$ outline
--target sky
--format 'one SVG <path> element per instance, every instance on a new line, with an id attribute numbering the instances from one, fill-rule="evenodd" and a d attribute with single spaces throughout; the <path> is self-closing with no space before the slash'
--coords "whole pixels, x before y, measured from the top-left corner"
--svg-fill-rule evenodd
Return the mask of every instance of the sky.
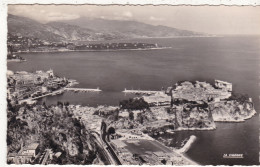
<path id="1" fill-rule="evenodd" d="M 109 5 L 105 6 L 91 5 L 8 5 L 8 13 L 33 19 L 43 23 L 46 23 L 52 21 L 58 21 L 74 19 L 81 17 L 100 18 L 118 20 L 132 20 L 146 23 L 154 25 L 162 25 L 182 29 L 212 34 L 240 34 L 244 35 L 249 34 L 251 35 L 256 34 L 260 35 L 260 6 L 255 7 L 251 6 L 177 6 L 154 6 L 150 5 L 142 6 L 129 6 Z"/>

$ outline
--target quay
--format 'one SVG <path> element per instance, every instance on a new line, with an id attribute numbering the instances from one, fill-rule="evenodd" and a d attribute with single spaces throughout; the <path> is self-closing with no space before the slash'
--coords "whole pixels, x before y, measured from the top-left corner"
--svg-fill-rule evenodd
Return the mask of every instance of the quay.
<path id="1" fill-rule="evenodd" d="M 72 88 L 64 87 L 66 88 L 62 88 L 53 92 L 49 93 L 39 96 L 32 98 L 24 99 L 19 101 L 20 104 L 24 103 L 22 102 L 30 103 L 34 103 L 34 99 L 35 100 L 48 96 L 54 96 L 60 94 L 61 94 L 65 91 L 70 91 L 79 92 L 77 91 L 84 92 L 98 92 L 103 91 L 98 88 L 96 89 L 79 88 Z"/>
<path id="2" fill-rule="evenodd" d="M 28 103 L 33 103 L 36 101 L 33 101 L 47 96 L 52 96 L 56 95 L 61 94 L 63 93 L 64 89 L 61 89 L 50 93 L 49 93 L 39 96 L 32 98 L 24 99 L 19 101 L 19 104 L 21 104 L 25 102 Z"/>
<path id="3" fill-rule="evenodd" d="M 127 90 L 126 87 L 124 91 L 121 92 L 128 93 L 142 94 L 153 94 L 161 92 L 162 91 L 157 91 L 143 90 Z"/>
<path id="4" fill-rule="evenodd" d="M 79 92 L 77 91 L 84 92 L 98 92 L 103 91 L 98 88 L 96 89 L 81 88 L 73 88 L 69 87 L 71 88 L 64 88 L 65 91 L 70 91 Z"/>

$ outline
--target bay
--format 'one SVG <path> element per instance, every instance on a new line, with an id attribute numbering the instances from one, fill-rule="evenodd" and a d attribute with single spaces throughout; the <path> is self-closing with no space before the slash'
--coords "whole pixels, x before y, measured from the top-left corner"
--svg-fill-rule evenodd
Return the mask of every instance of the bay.
<path id="1" fill-rule="evenodd" d="M 103 91 L 99 93 L 76 93 L 68 92 L 60 95 L 43 98 L 42 100 L 49 104 L 55 104 L 59 101 L 68 101 L 72 104 L 77 104 L 94 106 L 99 105 L 118 105 L 120 100 L 132 97 L 132 95 L 126 95 L 122 92 L 125 88 L 130 89 L 159 90 L 163 87 L 165 88 L 181 80 L 196 80 L 214 83 L 214 79 L 224 80 L 233 83 L 233 91 L 246 94 L 252 97 L 257 111 L 259 114 L 259 75 L 260 53 L 260 37 L 250 36 L 231 36 L 227 37 L 193 38 L 177 38 L 137 39 L 121 41 L 110 41 L 113 42 L 136 42 L 157 43 L 163 46 L 172 47 L 167 49 L 135 51 L 124 50 L 118 51 L 82 52 L 31 53 L 24 53 L 20 55 L 28 61 L 20 63 L 12 62 L 8 63 L 8 69 L 14 71 L 23 71 L 34 72 L 37 70 L 45 70 L 53 69 L 55 74 L 76 80 L 80 83 L 75 87 L 88 88 L 95 88 L 99 87 Z M 193 145 L 191 149 L 187 152 L 187 156 L 201 164 L 230 164 L 249 165 L 258 164 L 259 154 L 259 120 L 257 115 L 243 123 L 217 123 L 217 130 L 211 131 L 183 131 L 170 136 L 164 136 L 167 138 L 174 138 L 180 141 L 193 134 L 197 136 L 198 140 Z M 224 159 L 222 154 L 229 154 L 229 153 L 244 154 L 244 159 Z"/>

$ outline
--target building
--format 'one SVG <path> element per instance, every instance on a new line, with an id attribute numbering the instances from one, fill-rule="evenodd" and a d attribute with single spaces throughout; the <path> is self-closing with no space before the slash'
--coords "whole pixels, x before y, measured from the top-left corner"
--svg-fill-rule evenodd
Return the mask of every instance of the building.
<path id="1" fill-rule="evenodd" d="M 232 91 L 232 83 L 227 82 L 219 80 L 215 80 L 215 86 L 218 88 L 228 91 Z"/>
<path id="2" fill-rule="evenodd" d="M 119 140 L 115 140 L 111 141 L 112 146 L 117 150 L 121 149 L 119 148 L 124 148 L 126 145 L 123 141 Z"/>
<path id="3" fill-rule="evenodd" d="M 54 74 L 52 69 L 51 69 L 45 73 L 48 73 L 49 77 L 54 77 Z"/>
<path id="4" fill-rule="evenodd" d="M 32 143 L 29 145 L 21 148 L 21 150 L 17 153 L 9 153 L 7 159 L 10 162 L 14 162 L 16 164 L 24 164 L 29 163 L 31 162 L 33 157 L 34 157 L 38 154 L 39 150 L 39 144 L 37 143 Z"/>
<path id="5" fill-rule="evenodd" d="M 166 160 L 167 158 L 166 154 L 161 151 L 158 151 L 153 153 L 160 161 L 164 159 Z"/>
<path id="6" fill-rule="evenodd" d="M 129 112 L 127 111 L 121 111 L 123 112 L 119 112 L 119 116 L 124 118 L 129 117 Z"/>
<path id="7" fill-rule="evenodd" d="M 15 158 L 17 155 L 17 153 L 9 153 L 7 157 L 7 162 L 15 162 Z"/>
<path id="8" fill-rule="evenodd" d="M 169 87 L 165 90 L 165 94 L 169 95 L 170 96 L 172 92 L 173 88 L 174 87 Z"/>
<path id="9" fill-rule="evenodd" d="M 23 148 L 22 154 L 29 154 L 33 155 L 34 158 L 37 154 L 38 154 L 39 150 L 38 146 L 40 145 L 37 143 L 31 143 L 31 144 Z"/>

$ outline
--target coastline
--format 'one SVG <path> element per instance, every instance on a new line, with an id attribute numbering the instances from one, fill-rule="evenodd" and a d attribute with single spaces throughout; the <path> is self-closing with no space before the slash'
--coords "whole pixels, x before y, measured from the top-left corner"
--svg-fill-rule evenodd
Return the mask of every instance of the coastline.
<path id="1" fill-rule="evenodd" d="M 71 87 L 77 84 L 78 84 L 78 82 L 74 80 L 69 80 L 68 86 L 67 84 L 65 87 L 64 87 L 58 90 L 56 90 L 52 92 L 46 94 L 38 97 L 25 99 L 19 101 L 19 103 L 23 104 L 21 103 L 25 102 L 32 102 L 38 99 L 40 99 L 44 97 L 51 96 L 53 96 L 64 93 L 65 92 L 65 88 Z"/>
<path id="2" fill-rule="evenodd" d="M 215 130 L 216 128 L 216 126 L 212 127 L 204 128 L 178 128 L 172 131 L 198 131 L 196 130 L 202 131 L 211 130 Z"/>
<path id="3" fill-rule="evenodd" d="M 40 99 L 47 96 L 52 96 L 63 93 L 64 92 L 64 88 L 61 88 L 61 89 L 54 91 L 50 93 L 48 93 L 44 95 L 38 97 L 25 99 L 19 101 L 19 103 L 21 103 L 22 105 L 23 102 L 34 101 L 38 99 Z"/>
<path id="4" fill-rule="evenodd" d="M 217 119 L 215 120 L 213 116 L 214 123 L 215 122 L 230 123 L 240 123 L 244 122 L 249 119 L 250 119 L 256 115 L 257 113 L 255 109 L 251 110 L 253 111 L 250 115 L 244 118 L 244 120 L 223 120 Z"/>
<path id="5" fill-rule="evenodd" d="M 133 39 L 170 39 L 173 38 L 171 39 L 178 38 L 207 38 L 222 37 L 226 37 L 222 35 L 199 35 L 197 36 L 180 36 L 166 37 L 150 37 L 136 38 Z"/>
<path id="6" fill-rule="evenodd" d="M 7 62 L 26 62 L 27 60 L 13 59 L 7 59 Z"/>
<path id="7" fill-rule="evenodd" d="M 173 149 L 172 149 L 174 153 L 178 155 L 184 159 L 186 161 L 190 163 L 189 165 L 198 165 L 200 164 L 196 162 L 190 158 L 186 155 L 181 153 L 178 153 L 178 151 Z"/>
<path id="8" fill-rule="evenodd" d="M 173 153 L 178 155 L 184 159 L 186 161 L 190 163 L 191 164 L 184 164 L 187 165 L 198 165 L 200 164 L 194 161 L 190 158 L 185 155 L 185 153 L 179 153 L 178 150 L 180 149 L 176 149 L 172 147 L 167 146 L 157 140 L 153 139 L 160 144 L 161 144 L 166 147 L 173 151 Z"/>
<path id="9" fill-rule="evenodd" d="M 113 49 L 105 50 L 56 50 L 50 51 L 52 50 L 44 51 L 29 51 L 13 52 L 16 53 L 52 53 L 67 52 L 108 52 L 123 51 L 141 51 L 152 50 L 156 50 L 169 49 L 173 47 L 159 47 L 157 48 L 153 48 L 137 49 L 117 49 L 111 50 Z"/>

